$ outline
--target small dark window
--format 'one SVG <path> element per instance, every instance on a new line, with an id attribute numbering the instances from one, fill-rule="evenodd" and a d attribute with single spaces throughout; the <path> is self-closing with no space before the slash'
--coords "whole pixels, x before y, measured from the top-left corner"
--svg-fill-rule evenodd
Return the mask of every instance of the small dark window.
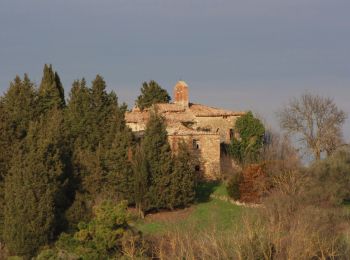
<path id="1" fill-rule="evenodd" d="M 198 171 L 196 172 L 200 171 L 200 166 L 198 165 L 195 166 L 195 171 Z"/>
<path id="2" fill-rule="evenodd" d="M 230 139 L 231 141 L 234 137 L 234 129 L 230 129 L 229 132 Z"/>
<path id="3" fill-rule="evenodd" d="M 200 149 L 200 144 L 199 140 L 194 139 L 193 142 L 193 149 L 197 150 Z"/>

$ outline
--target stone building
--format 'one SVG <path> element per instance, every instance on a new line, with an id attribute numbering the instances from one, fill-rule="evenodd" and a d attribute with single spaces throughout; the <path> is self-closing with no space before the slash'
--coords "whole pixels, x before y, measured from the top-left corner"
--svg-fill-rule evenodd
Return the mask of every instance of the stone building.
<path id="1" fill-rule="evenodd" d="M 234 125 L 238 117 L 242 116 L 245 112 L 237 112 L 220 109 L 198 104 L 190 103 L 189 96 L 189 89 L 187 85 L 184 81 L 179 81 L 174 88 L 173 103 L 161 103 L 157 104 L 152 108 L 141 110 L 136 107 L 130 112 L 127 112 L 125 116 L 127 125 L 131 128 L 133 132 L 137 132 L 142 133 L 145 129 L 149 117 L 150 109 L 154 109 L 165 118 L 167 129 L 169 142 L 174 152 L 180 140 L 186 141 L 193 149 L 198 156 L 200 163 L 196 168 L 207 178 L 216 178 L 220 176 L 223 157 L 221 153 L 221 143 L 229 143 L 232 137 L 235 133 Z"/>

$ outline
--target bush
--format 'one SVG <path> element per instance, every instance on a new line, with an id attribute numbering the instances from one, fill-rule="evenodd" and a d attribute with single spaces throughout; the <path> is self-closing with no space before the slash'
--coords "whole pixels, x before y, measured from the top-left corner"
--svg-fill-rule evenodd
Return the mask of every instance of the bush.
<path id="1" fill-rule="evenodd" d="M 131 258 L 143 255 L 144 245 L 140 233 L 136 231 L 129 225 L 130 217 L 127 211 L 127 202 L 124 201 L 116 205 L 110 201 L 106 201 L 94 207 L 94 216 L 90 222 L 86 223 L 79 223 L 77 232 L 73 234 L 62 234 L 56 243 L 54 249 L 42 251 L 39 256 L 43 259 L 47 258 L 50 259 L 110 259 L 120 258 L 126 255 Z"/>
<path id="2" fill-rule="evenodd" d="M 227 186 L 227 191 L 229 196 L 235 200 L 239 200 L 240 198 L 240 184 L 242 180 L 242 176 L 239 172 L 238 174 L 236 174 L 228 181 Z"/>

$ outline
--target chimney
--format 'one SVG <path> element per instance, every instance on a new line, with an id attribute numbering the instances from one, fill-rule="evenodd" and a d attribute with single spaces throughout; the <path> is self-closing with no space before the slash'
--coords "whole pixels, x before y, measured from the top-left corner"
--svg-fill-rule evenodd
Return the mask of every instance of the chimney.
<path id="1" fill-rule="evenodd" d="M 185 81 L 181 81 L 177 82 L 174 88 L 174 103 L 177 104 L 178 104 L 186 108 L 190 107 L 189 106 L 189 93 L 188 86 Z"/>

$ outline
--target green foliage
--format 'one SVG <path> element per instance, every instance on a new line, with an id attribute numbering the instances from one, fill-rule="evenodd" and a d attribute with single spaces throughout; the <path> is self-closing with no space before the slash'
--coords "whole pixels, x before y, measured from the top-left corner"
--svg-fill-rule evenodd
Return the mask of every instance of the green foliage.
<path id="1" fill-rule="evenodd" d="M 228 181 L 227 186 L 227 191 L 229 196 L 235 200 L 239 200 L 240 198 L 240 191 L 239 189 L 242 177 L 241 178 L 241 174 L 236 174 Z"/>
<path id="2" fill-rule="evenodd" d="M 65 106 L 64 89 L 57 73 L 53 71 L 52 65 L 45 65 L 43 71 L 43 75 L 41 83 L 39 89 L 39 108 L 41 113 L 44 113 L 54 108 L 61 109 Z"/>
<path id="3" fill-rule="evenodd" d="M 172 208 L 179 207 L 184 207 L 189 205 L 194 202 L 195 197 L 196 193 L 195 192 L 197 180 L 197 173 L 195 167 L 198 163 L 196 157 L 192 153 L 188 146 L 184 141 L 179 144 L 178 152 L 174 160 L 174 168 L 173 172 L 171 176 L 170 201 L 170 205 Z"/>
<path id="4" fill-rule="evenodd" d="M 164 119 L 152 112 L 143 140 L 136 150 L 135 139 L 131 131 L 126 125 L 124 115 L 127 109 L 125 104 L 118 105 L 118 99 L 115 93 L 106 91 L 106 82 L 98 74 L 89 87 L 84 79 L 74 81 L 66 107 L 63 87 L 59 77 L 50 65 L 45 65 L 42 80 L 37 91 L 26 74 L 23 79 L 16 77 L 0 102 L 0 246 L 4 241 L 11 254 L 26 258 L 33 256 L 40 249 L 44 249 L 37 259 L 88 259 L 113 258 L 121 256 L 123 252 L 134 257 L 134 247 L 139 247 L 140 242 L 139 237 L 127 224 L 128 218 L 123 212 L 126 206 L 125 202 L 118 208 L 110 203 L 104 204 L 98 203 L 104 200 L 115 201 L 127 200 L 128 205 L 136 205 L 141 215 L 152 209 L 183 207 L 188 205 L 194 200 L 195 174 L 192 155 L 188 149 L 182 148 L 174 159 L 168 141 Z M 169 102 L 170 96 L 155 82 L 143 83 L 142 94 L 137 101 L 143 109 L 159 102 Z M 62 235 L 55 248 L 47 248 L 63 230 L 71 232 L 78 229 L 75 235 Z M 87 225 L 77 225 L 84 221 Z M 97 203 L 100 208 L 94 208 Z"/>
<path id="5" fill-rule="evenodd" d="M 65 115 L 68 129 L 70 134 L 70 141 L 73 152 L 73 171 L 75 179 L 76 199 L 66 214 L 72 224 L 76 224 L 90 215 L 92 206 L 97 198 L 102 198 L 126 199 L 132 202 L 132 171 L 128 156 L 133 142 L 133 136 L 130 130 L 126 127 L 124 117 L 125 105 L 119 106 L 117 97 L 113 92 L 109 93 L 106 92 L 106 84 L 103 78 L 98 74 L 93 82 L 91 87 L 86 86 L 86 80 L 74 81 Z"/>
<path id="6" fill-rule="evenodd" d="M 59 252 L 65 252 L 65 254 L 80 259 L 113 259 L 122 257 L 129 247 L 128 241 L 133 241 L 135 248 L 134 257 L 140 256 L 140 250 L 142 246 L 141 240 L 141 236 L 129 226 L 130 217 L 127 211 L 127 202 L 123 201 L 116 205 L 110 201 L 105 201 L 94 207 L 94 217 L 89 223 L 80 223 L 78 226 L 78 231 L 72 235 L 68 234 L 62 234 L 56 243 L 55 250 L 47 251 L 44 253 L 52 255 Z"/>
<path id="7" fill-rule="evenodd" d="M 131 131 L 125 127 L 124 129 L 116 132 L 114 139 L 111 146 L 106 155 L 106 160 L 105 162 L 107 170 L 107 185 L 104 187 L 110 190 L 110 193 L 114 194 L 117 199 L 122 200 L 128 200 L 131 204 L 134 200 L 133 191 L 132 187 L 134 182 L 133 177 L 133 171 L 131 161 L 131 148 L 133 144 L 133 137 Z"/>
<path id="8" fill-rule="evenodd" d="M 10 166 L 10 162 L 17 148 L 26 136 L 28 131 L 29 122 L 34 118 L 35 114 L 36 91 L 35 90 L 33 84 L 25 73 L 23 80 L 18 76 L 10 84 L 9 88 L 3 97 L 0 98 L 0 242 L 2 239 L 5 201 L 4 196 L 4 180 Z"/>
<path id="9" fill-rule="evenodd" d="M 263 141 L 265 130 L 264 126 L 259 119 L 255 118 L 251 111 L 236 120 L 235 128 L 238 134 L 239 134 L 239 138 L 233 138 L 231 144 L 230 149 L 231 155 L 241 163 L 253 162 L 257 160 L 261 149 L 263 145 Z"/>
<path id="10" fill-rule="evenodd" d="M 160 103 L 169 103 L 170 99 L 170 97 L 167 91 L 161 87 L 158 83 L 152 80 L 148 82 L 150 83 L 144 82 L 141 89 L 141 95 L 137 97 L 136 104 L 142 111 L 145 108 L 151 107 L 153 104 Z"/>
<path id="11" fill-rule="evenodd" d="M 172 153 L 168 142 L 167 135 L 166 126 L 163 118 L 155 112 L 151 112 L 149 121 L 148 121 L 142 143 L 142 149 L 145 155 L 145 158 L 147 162 L 147 167 L 149 179 L 149 187 L 147 196 L 149 200 L 149 209 L 153 208 L 158 209 L 166 207 L 169 205 L 169 200 L 171 176 L 173 166 Z"/>
<path id="12" fill-rule="evenodd" d="M 77 80 L 73 82 L 71 90 L 69 97 L 67 108 L 65 112 L 65 117 L 67 126 L 69 130 L 70 137 L 73 142 L 78 142 L 80 146 L 84 147 L 88 146 L 88 136 L 92 129 L 90 121 L 92 117 L 90 114 L 91 105 L 90 96 L 90 91 L 86 84 L 85 79 Z"/>
<path id="13" fill-rule="evenodd" d="M 132 163 L 134 178 L 134 199 L 137 210 L 140 217 L 144 218 L 144 212 L 149 208 L 147 194 L 150 183 L 150 174 L 148 170 L 148 165 L 143 151 L 141 146 L 137 146 Z"/>
<path id="14" fill-rule="evenodd" d="M 18 155 L 13 158 L 10 169 L 5 181 L 5 218 L 4 239 L 7 246 L 11 252 L 18 255 L 29 256 L 33 254 L 39 247 L 48 243 L 54 236 L 58 224 L 57 222 L 59 214 L 58 209 L 62 204 L 62 191 L 65 182 L 65 164 L 64 137 L 62 134 L 62 116 L 59 111 L 54 111 L 48 115 L 48 120 L 43 119 L 30 125 L 27 137 L 23 146 L 18 152 Z"/>

